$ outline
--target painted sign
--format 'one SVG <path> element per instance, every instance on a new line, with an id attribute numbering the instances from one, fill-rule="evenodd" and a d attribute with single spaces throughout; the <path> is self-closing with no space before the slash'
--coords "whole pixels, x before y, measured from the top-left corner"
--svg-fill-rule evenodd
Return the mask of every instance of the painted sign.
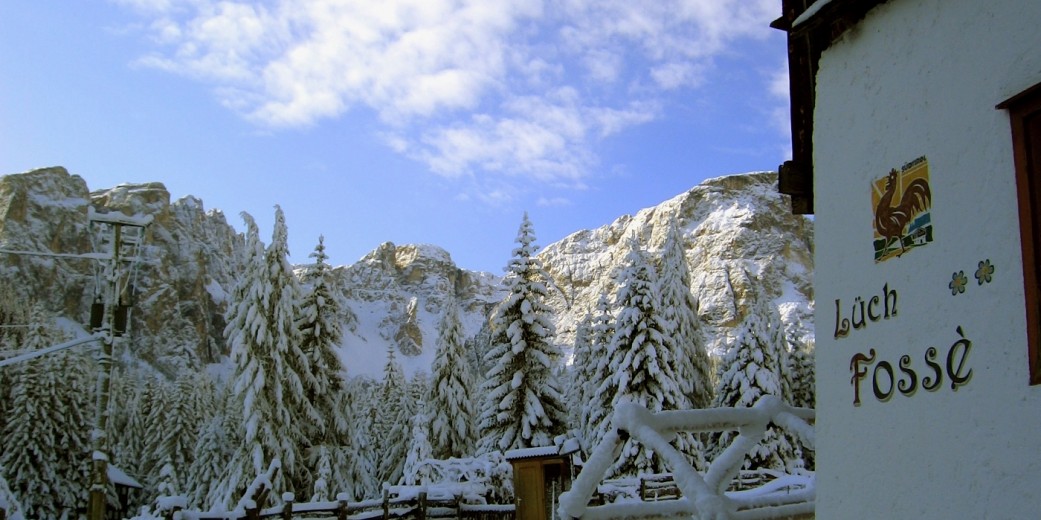
<path id="1" fill-rule="evenodd" d="M 899 170 L 894 168 L 886 175 L 872 182 L 872 206 L 874 210 L 874 256 L 876 263 L 900 256 L 912 249 L 925 245 L 933 241 L 933 230 L 931 220 L 931 191 L 929 181 L 928 160 L 922 156 L 903 165 Z"/>
<path id="2" fill-rule="evenodd" d="M 917 349 L 919 355 L 904 354 L 884 360 L 874 347 L 852 354 L 849 364 L 854 406 L 861 406 L 862 387 L 870 386 L 871 392 L 879 402 L 888 402 L 894 395 L 913 396 L 919 388 L 931 392 L 939 391 L 946 381 L 953 392 L 970 382 L 973 372 L 968 362 L 973 345 L 961 325 L 955 327 L 956 336 L 946 349 L 931 346 Z M 885 283 L 879 293 L 868 296 L 855 296 L 848 308 L 840 298 L 835 300 L 834 339 L 840 340 L 875 323 L 880 324 L 898 317 L 899 294 L 890 283 Z M 992 283 L 996 270 L 990 258 L 978 261 L 974 276 L 979 287 Z M 965 293 L 969 284 L 964 270 L 954 271 L 947 285 L 953 297 Z"/>

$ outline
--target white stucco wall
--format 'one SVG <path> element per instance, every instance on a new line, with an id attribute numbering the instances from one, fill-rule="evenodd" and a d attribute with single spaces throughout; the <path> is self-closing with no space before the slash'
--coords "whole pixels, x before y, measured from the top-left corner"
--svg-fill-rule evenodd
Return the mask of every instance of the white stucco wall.
<path id="1" fill-rule="evenodd" d="M 1008 116 L 994 105 L 1041 80 L 1041 0 L 892 0 L 878 7 L 822 56 L 818 77 L 814 132 L 817 320 L 818 519 L 988 518 L 997 519 L 1041 518 L 1041 386 L 1029 387 L 1021 260 L 1014 170 Z M 934 242 L 879 264 L 873 260 L 871 182 L 921 155 L 929 161 Z M 886 285 L 897 292 L 897 313 L 836 339 L 836 300 L 841 300 L 841 318 L 848 318 L 855 299 L 881 296 Z M 905 354 L 917 376 L 917 392 L 907 396 L 896 390 L 886 403 L 875 398 L 871 379 L 880 360 L 889 362 L 898 381 L 909 379 L 898 366 Z M 958 326 L 972 345 L 960 375 L 971 369 L 971 379 L 953 390 L 945 367 L 949 348 L 959 339 Z M 860 383 L 860 406 L 854 406 L 851 357 L 874 348 L 877 354 Z M 943 384 L 935 391 L 922 390 L 922 378 L 934 374 L 924 357 L 929 346 L 937 349 L 935 361 L 943 371 Z M 991 282 L 979 285 L 973 275 L 983 259 L 996 267 Z M 968 280 L 964 293 L 953 295 L 949 285 L 956 271 L 963 271 Z M 890 384 L 883 369 L 878 382 L 884 394 Z"/>

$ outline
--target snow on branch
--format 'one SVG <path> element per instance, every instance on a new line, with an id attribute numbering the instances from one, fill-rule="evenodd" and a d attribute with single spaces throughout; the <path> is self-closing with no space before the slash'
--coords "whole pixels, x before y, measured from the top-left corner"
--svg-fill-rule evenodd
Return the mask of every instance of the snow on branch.
<path id="1" fill-rule="evenodd" d="M 813 474 L 795 475 L 777 474 L 773 480 L 751 490 L 727 492 L 730 482 L 739 474 L 745 455 L 764 438 L 768 426 L 772 423 L 796 435 L 807 449 L 814 449 L 816 433 L 810 424 L 814 419 L 814 410 L 791 407 L 775 396 L 765 395 L 750 408 L 728 408 L 651 412 L 641 405 L 627 402 L 616 406 L 613 418 L 613 428 L 595 449 L 569 491 L 560 496 L 558 513 L 565 519 L 597 519 L 602 518 L 691 516 L 699 520 L 722 520 L 782 518 L 797 514 L 814 513 L 815 481 Z M 662 456 L 671 469 L 676 484 L 684 497 L 677 501 L 612 504 L 589 508 L 588 503 L 599 483 L 618 456 L 625 441 L 629 436 Z M 734 430 L 740 432 L 730 446 L 714 460 L 704 475 L 698 473 L 682 454 L 668 443 L 680 431 L 702 432 Z"/>

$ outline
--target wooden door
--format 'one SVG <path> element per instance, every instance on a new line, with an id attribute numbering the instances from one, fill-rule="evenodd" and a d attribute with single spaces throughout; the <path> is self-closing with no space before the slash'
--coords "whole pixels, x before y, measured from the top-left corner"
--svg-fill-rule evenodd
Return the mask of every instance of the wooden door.
<path id="1" fill-rule="evenodd" d="M 545 513 L 545 494 L 542 464 L 536 461 L 515 462 L 514 469 L 514 484 L 516 511 L 516 520 L 546 520 Z"/>

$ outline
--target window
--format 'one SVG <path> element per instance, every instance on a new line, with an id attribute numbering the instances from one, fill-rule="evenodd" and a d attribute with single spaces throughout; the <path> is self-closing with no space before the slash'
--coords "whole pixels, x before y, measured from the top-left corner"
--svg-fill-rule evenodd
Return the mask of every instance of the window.
<path id="1" fill-rule="evenodd" d="M 1031 385 L 1041 384 L 1041 306 L 1038 299 L 1041 294 L 1041 267 L 1038 262 L 1041 257 L 1041 83 L 998 105 L 998 109 L 1007 109 L 1010 117 L 1018 194 L 1028 330 L 1028 350 Z"/>

